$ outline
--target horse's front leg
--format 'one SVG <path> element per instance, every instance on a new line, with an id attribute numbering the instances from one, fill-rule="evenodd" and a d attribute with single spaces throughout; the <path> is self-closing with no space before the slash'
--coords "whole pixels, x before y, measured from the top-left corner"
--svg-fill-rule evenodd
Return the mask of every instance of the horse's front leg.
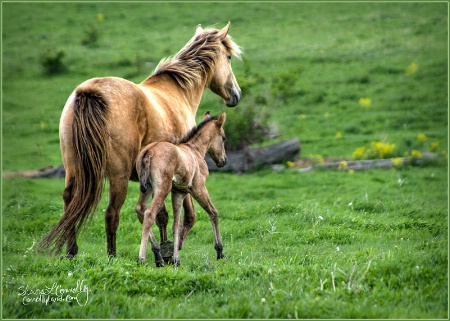
<path id="1" fill-rule="evenodd" d="M 172 194 L 172 204 L 174 217 L 173 228 L 174 243 L 173 246 L 173 256 L 172 261 L 175 267 L 178 267 L 180 264 L 179 252 L 180 244 L 181 214 L 182 204 L 186 194 L 173 191 Z"/>

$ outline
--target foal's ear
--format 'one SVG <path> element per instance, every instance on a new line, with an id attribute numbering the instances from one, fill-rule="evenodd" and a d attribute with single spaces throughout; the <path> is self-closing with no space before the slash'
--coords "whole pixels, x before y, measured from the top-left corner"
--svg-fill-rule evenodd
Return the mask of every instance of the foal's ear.
<path id="1" fill-rule="evenodd" d="M 209 110 L 205 112 L 203 116 L 203 120 L 209 119 L 211 116 L 210 115 L 210 111 Z"/>
<path id="2" fill-rule="evenodd" d="M 222 29 L 218 32 L 218 34 L 219 38 L 224 39 L 228 34 L 230 27 L 230 20 L 227 25 Z"/>
<path id="3" fill-rule="evenodd" d="M 217 123 L 216 123 L 218 127 L 223 127 L 224 124 L 226 119 L 226 114 L 227 113 L 223 112 L 217 121 Z"/>

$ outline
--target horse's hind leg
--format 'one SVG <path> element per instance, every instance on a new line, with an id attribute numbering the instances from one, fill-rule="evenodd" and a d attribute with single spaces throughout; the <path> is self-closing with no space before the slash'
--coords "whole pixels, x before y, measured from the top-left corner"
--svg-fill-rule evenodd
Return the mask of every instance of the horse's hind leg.
<path id="1" fill-rule="evenodd" d="M 72 201 L 73 197 L 73 189 L 74 181 L 73 177 L 70 177 L 70 174 L 68 169 L 67 171 L 66 186 L 63 192 L 62 196 L 64 203 L 64 208 L 65 212 L 70 202 Z M 78 246 L 76 240 L 76 233 L 75 228 L 73 228 L 70 233 L 70 235 L 67 241 L 67 257 L 69 258 L 73 258 L 77 255 L 78 251 Z"/>
<path id="2" fill-rule="evenodd" d="M 125 175 L 125 177 L 109 177 L 110 187 L 110 195 L 109 204 L 105 213 L 105 226 L 107 241 L 107 252 L 108 256 L 116 257 L 116 233 L 119 225 L 120 217 L 120 210 L 125 200 L 127 194 L 128 186 L 128 179 Z"/>

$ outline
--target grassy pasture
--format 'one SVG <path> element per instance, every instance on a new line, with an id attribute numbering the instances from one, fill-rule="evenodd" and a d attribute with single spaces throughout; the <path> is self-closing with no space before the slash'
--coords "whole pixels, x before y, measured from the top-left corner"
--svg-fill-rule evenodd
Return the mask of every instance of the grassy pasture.
<path id="1" fill-rule="evenodd" d="M 182 266 L 177 270 L 154 268 L 152 257 L 144 267 L 136 264 L 141 232 L 134 211 L 139 186 L 129 183 L 129 195 L 123 207 L 118 236 L 118 258 L 107 260 L 102 213 L 107 205 L 106 192 L 91 225 L 80 236 L 80 255 L 72 262 L 34 254 L 35 246 L 61 216 L 63 180 L 30 180 L 18 178 L 2 180 L 2 318 L 448 318 L 448 7 L 446 3 L 65 3 L 2 3 L 2 171 L 34 169 L 60 163 L 58 124 L 62 108 L 73 87 L 91 77 L 116 75 L 137 82 L 148 76 L 162 57 L 175 54 L 192 35 L 197 24 L 223 26 L 231 20 L 231 36 L 244 50 L 244 61 L 233 61 L 233 67 L 244 92 L 242 103 L 235 109 L 226 109 L 217 97 L 206 91 L 198 113 L 227 111 L 231 119 L 240 117 L 239 109 L 254 108 L 280 136 L 263 144 L 299 136 L 304 157 L 351 157 L 356 148 L 378 141 L 397 145 L 393 156 L 410 155 L 412 150 L 437 152 L 438 159 L 422 166 L 360 172 L 322 171 L 301 174 L 293 168 L 278 172 L 266 171 L 242 175 L 214 174 L 206 181 L 213 201 L 221 214 L 220 223 L 227 259 L 216 263 L 211 226 L 205 214 L 197 205 L 198 219 L 181 253 Z M 80 301 L 46 303 L 25 301 L 37 297 L 37 291 L 56 284 L 59 290 L 77 287 L 77 281 L 83 285 L 74 291 Z M 59 73 L 46 74 L 43 59 L 51 58 Z"/>

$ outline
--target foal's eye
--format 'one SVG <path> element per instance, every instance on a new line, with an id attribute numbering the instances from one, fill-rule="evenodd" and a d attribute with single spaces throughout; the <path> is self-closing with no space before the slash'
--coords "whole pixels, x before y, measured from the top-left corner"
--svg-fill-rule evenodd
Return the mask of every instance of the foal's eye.
<path id="1" fill-rule="evenodd" d="M 232 57 L 231 53 L 230 55 L 227 56 L 227 58 L 230 62 L 232 58 Z"/>

